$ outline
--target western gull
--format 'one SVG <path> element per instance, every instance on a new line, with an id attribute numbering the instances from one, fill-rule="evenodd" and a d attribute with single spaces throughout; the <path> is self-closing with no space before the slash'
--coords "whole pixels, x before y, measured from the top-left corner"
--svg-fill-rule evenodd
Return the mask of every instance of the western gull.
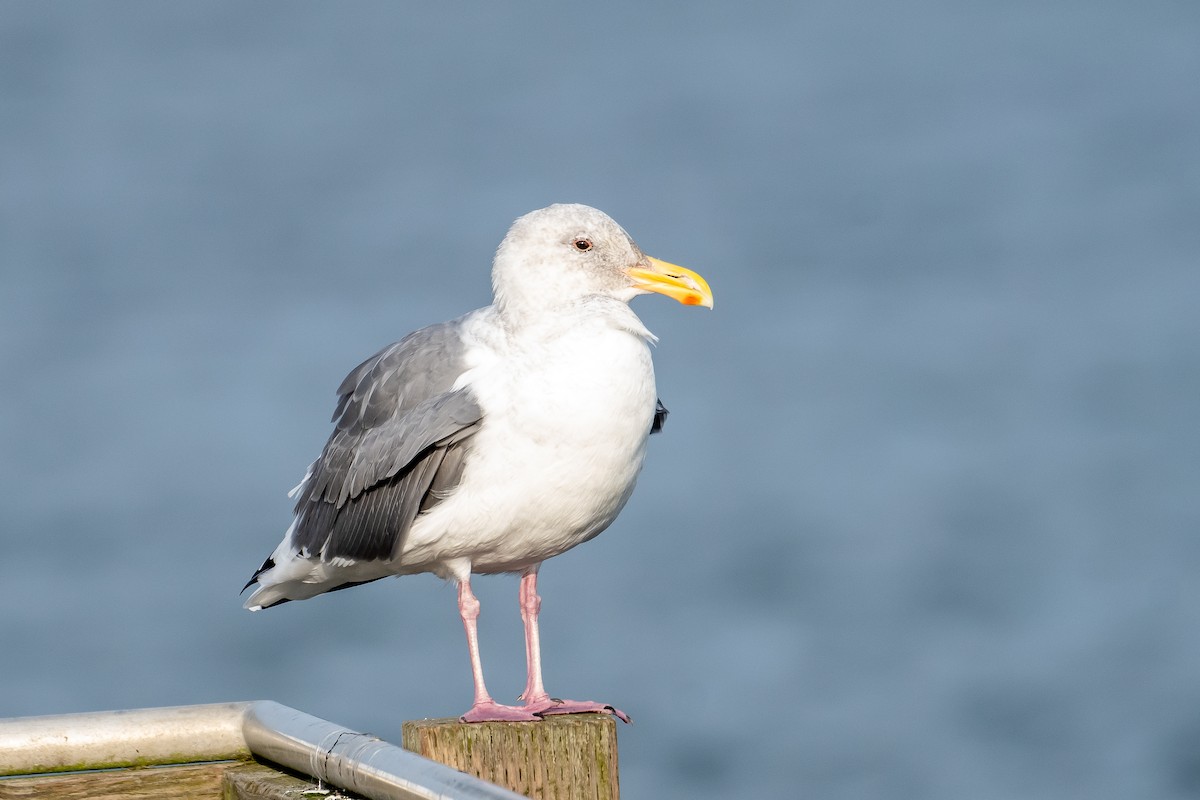
<path id="1" fill-rule="evenodd" d="M 458 584 L 458 609 L 465 628 L 474 685 L 474 701 L 463 721 L 536 720 L 547 714 L 598 712 L 629 718 L 610 704 L 553 699 L 542 685 L 537 577 L 542 562 L 593 538 L 611 524 L 629 498 L 644 460 L 648 436 L 661 428 L 668 412 L 658 399 L 649 345 L 657 340 L 627 304 L 633 297 L 654 291 L 688 305 L 713 306 L 713 296 L 705 280 L 693 271 L 646 256 L 618 224 L 600 210 L 577 204 L 558 204 L 526 214 L 514 223 L 496 251 L 492 273 L 494 303 L 455 319 L 418 330 L 363 361 L 340 383 L 332 436 L 291 495 L 296 498 L 295 516 L 283 539 L 242 590 L 258 584 L 244 605 L 254 611 L 391 576 L 429 572 Z M 485 686 L 476 631 L 480 605 L 471 589 L 471 574 L 520 573 L 519 602 L 525 632 L 527 680 L 520 707 L 497 704 Z"/>

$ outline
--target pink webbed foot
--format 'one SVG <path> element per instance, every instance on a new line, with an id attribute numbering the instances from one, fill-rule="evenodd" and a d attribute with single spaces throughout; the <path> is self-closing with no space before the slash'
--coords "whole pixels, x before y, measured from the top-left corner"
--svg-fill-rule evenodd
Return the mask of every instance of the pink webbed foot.
<path id="1" fill-rule="evenodd" d="M 460 717 L 461 721 L 467 723 L 513 721 L 539 721 L 542 717 L 524 707 L 503 705 L 493 702 L 477 703 L 468 711 Z"/>
<path id="2" fill-rule="evenodd" d="M 626 723 L 631 723 L 630 717 L 622 711 L 610 705 L 589 701 L 579 701 L 556 699 L 548 696 L 528 703 L 524 706 L 525 710 L 540 716 L 558 714 L 593 713 L 611 714 Z"/>

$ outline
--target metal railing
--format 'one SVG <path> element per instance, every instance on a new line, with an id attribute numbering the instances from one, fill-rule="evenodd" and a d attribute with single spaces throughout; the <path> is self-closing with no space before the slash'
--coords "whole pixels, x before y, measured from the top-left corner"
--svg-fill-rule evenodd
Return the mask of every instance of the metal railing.
<path id="1" fill-rule="evenodd" d="M 271 701 L 248 702 L 18 718 L 0 720 L 0 776 L 27 775 L 79 770 L 247 759 L 253 755 L 374 800 L 516 800 L 522 796 L 402 749 L 373 736 L 353 731 Z"/>

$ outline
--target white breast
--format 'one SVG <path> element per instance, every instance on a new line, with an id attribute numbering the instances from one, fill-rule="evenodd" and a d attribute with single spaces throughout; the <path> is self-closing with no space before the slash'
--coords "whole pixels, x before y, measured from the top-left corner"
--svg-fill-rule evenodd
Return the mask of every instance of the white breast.
<path id="1" fill-rule="evenodd" d="M 467 558 L 476 572 L 516 571 L 561 553 L 606 529 L 627 501 L 642 465 L 656 400 L 653 370 L 644 327 L 622 303 L 629 318 L 587 317 L 551 332 L 526 329 L 522 340 L 484 341 L 473 354 L 475 366 L 463 379 L 471 386 L 484 410 L 484 425 L 475 436 L 458 490 L 412 526 L 401 560 L 403 570 L 445 572 L 438 562 Z"/>

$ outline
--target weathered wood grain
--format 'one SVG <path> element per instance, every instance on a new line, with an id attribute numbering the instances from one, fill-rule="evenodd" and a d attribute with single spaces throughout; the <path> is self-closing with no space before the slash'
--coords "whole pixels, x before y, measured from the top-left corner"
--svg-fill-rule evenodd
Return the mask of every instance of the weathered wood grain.
<path id="1" fill-rule="evenodd" d="M 551 715 L 541 722 L 463 723 L 456 718 L 409 721 L 403 724 L 402 745 L 406 749 L 538 800 L 619 800 L 617 735 L 615 721 L 611 716 L 595 714 Z"/>
<path id="2" fill-rule="evenodd" d="M 201 798 L 221 798 L 223 775 L 229 764 L 208 764 L 76 772 L 0 780 L 0 797 L 4 800 L 17 800 L 21 798 L 36 798 L 43 800 L 167 800 Z"/>

